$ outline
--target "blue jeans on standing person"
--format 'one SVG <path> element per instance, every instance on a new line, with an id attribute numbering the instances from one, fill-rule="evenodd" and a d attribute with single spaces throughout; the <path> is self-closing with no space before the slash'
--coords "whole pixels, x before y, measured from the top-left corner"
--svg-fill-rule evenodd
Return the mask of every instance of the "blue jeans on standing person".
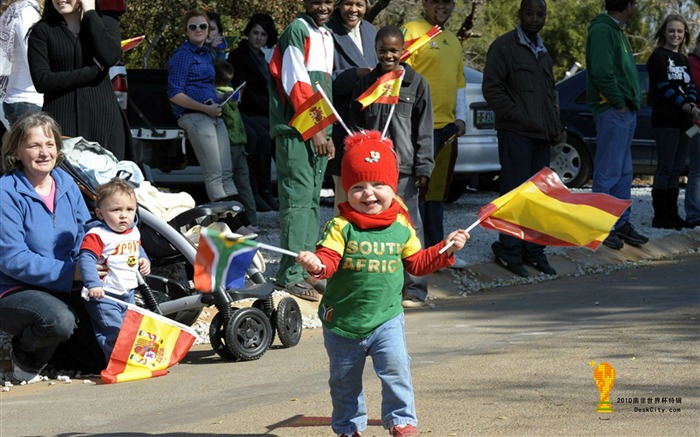
<path id="1" fill-rule="evenodd" d="M 700 225 L 700 134 L 696 134 L 690 141 L 689 150 L 689 168 L 688 179 L 685 192 L 685 220 L 692 224 Z"/>
<path id="2" fill-rule="evenodd" d="M 444 239 L 444 228 L 443 224 L 444 210 L 444 203 L 441 201 L 425 201 L 420 204 L 420 213 L 423 222 L 424 230 L 425 247 L 430 247 L 438 243 Z M 455 123 L 450 123 L 442 128 L 433 130 L 434 156 L 436 156 L 444 142 L 457 132 L 457 127 Z"/>
<path id="3" fill-rule="evenodd" d="M 85 305 L 88 313 L 90 317 L 97 341 L 105 356 L 105 362 L 109 362 L 114 347 L 128 308 L 126 305 L 107 299 L 101 299 L 91 298 Z M 109 296 L 123 302 L 134 304 L 135 301 L 133 289 L 127 293 L 122 295 L 106 293 Z"/>
<path id="4" fill-rule="evenodd" d="M 635 111 L 629 110 L 622 112 L 612 108 L 594 116 L 597 133 L 597 143 L 595 152 L 592 191 L 596 193 L 603 193 L 611 195 L 619 199 L 631 199 L 631 190 L 633 175 L 631 152 L 631 146 L 637 122 L 637 116 Z M 628 222 L 631 210 L 631 206 L 625 210 L 613 228 L 618 229 Z"/>
<path id="5" fill-rule="evenodd" d="M 674 128 L 653 128 L 653 136 L 656 145 L 657 159 L 657 165 L 654 176 L 653 184 L 653 188 L 664 190 L 678 188 L 680 176 L 685 167 L 686 160 L 688 156 L 689 137 L 685 133 L 684 129 Z"/>
<path id="6" fill-rule="evenodd" d="M 201 168 L 207 194 L 210 201 L 214 201 L 235 195 L 237 191 L 233 179 L 233 173 L 231 159 L 231 151 L 228 133 L 223 119 L 211 117 L 205 113 L 197 112 L 190 112 L 179 116 L 178 125 L 186 132 Z"/>
<path id="7" fill-rule="evenodd" d="M 76 316 L 70 306 L 63 300 L 56 295 L 42 290 L 26 289 L 6 295 L 0 299 L 0 329 L 12 335 L 12 361 L 25 371 L 38 373 L 51 359 L 59 344 L 67 340 L 77 328 Z"/>
<path id="8" fill-rule="evenodd" d="M 14 124 L 16 120 L 26 113 L 35 113 L 41 111 L 41 106 L 26 102 L 21 102 L 11 103 L 3 102 L 3 111 L 5 116 L 10 124 L 10 125 Z"/>
<path id="9" fill-rule="evenodd" d="M 419 191 L 415 185 L 416 177 L 412 175 L 400 174 L 397 186 L 397 194 L 404 202 L 407 208 L 418 238 L 422 246 L 424 246 L 424 240 L 423 227 L 419 209 Z M 422 301 L 426 300 L 428 292 L 427 278 L 424 276 L 416 276 L 404 271 L 404 277 L 403 298 L 410 298 L 412 295 Z"/>
<path id="10" fill-rule="evenodd" d="M 331 420 L 333 431 L 337 434 L 351 434 L 365 430 L 368 421 L 362 379 L 367 356 L 371 356 L 375 371 L 382 384 L 382 400 L 381 413 L 383 426 L 389 430 L 396 425 L 410 424 L 417 427 L 414 397 L 410 369 L 410 362 L 404 332 L 405 321 L 403 313 L 379 326 L 366 338 L 354 340 L 342 337 L 323 327 L 324 344 L 329 358 L 330 372 L 329 384 L 333 408 Z"/>

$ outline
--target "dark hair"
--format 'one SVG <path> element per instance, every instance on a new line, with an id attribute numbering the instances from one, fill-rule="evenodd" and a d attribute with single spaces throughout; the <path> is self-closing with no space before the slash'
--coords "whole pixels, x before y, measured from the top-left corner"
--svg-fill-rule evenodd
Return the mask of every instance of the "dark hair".
<path id="1" fill-rule="evenodd" d="M 526 2 L 532 1 L 534 0 L 521 0 L 521 1 L 520 5 L 519 10 L 522 10 Z M 546 0 L 538 0 L 541 1 L 543 3 L 544 3 L 546 9 L 547 3 L 546 5 Z"/>
<path id="2" fill-rule="evenodd" d="M 684 28 L 684 37 L 679 47 L 679 51 L 684 51 L 689 39 L 689 32 L 688 25 L 685 19 L 681 16 L 677 14 L 671 14 L 666 17 L 657 31 L 654 38 L 657 42 L 657 47 L 662 47 L 666 44 L 666 40 L 665 33 L 669 24 L 672 22 L 679 22 L 683 24 Z"/>
<path id="3" fill-rule="evenodd" d="M 633 3 L 637 0 L 605 0 L 605 10 L 607 11 L 620 12 L 624 10 L 629 4 Z"/>
<path id="4" fill-rule="evenodd" d="M 116 177 L 97 187 L 96 194 L 95 205 L 99 208 L 105 200 L 118 193 L 126 194 L 136 200 L 135 191 L 133 185 L 126 180 L 118 177 Z"/>
<path id="5" fill-rule="evenodd" d="M 190 19 L 197 16 L 202 17 L 206 19 L 208 25 L 209 19 L 207 13 L 199 9 L 191 9 L 184 14 L 182 20 L 182 25 L 183 33 L 187 35 L 187 24 Z M 51 3 L 50 1 L 47 3 Z M 208 34 L 208 28 L 207 31 Z"/>
<path id="6" fill-rule="evenodd" d="M 15 158 L 15 152 L 25 143 L 28 138 L 30 130 L 36 127 L 44 127 L 53 137 L 58 151 L 56 165 L 60 164 L 64 157 L 61 151 L 62 141 L 60 128 L 57 122 L 45 112 L 39 112 L 35 113 L 27 113 L 21 116 L 11 127 L 10 131 L 5 134 L 2 139 L 2 146 L 0 154 L 2 158 L 2 172 L 9 175 L 15 168 L 23 169 L 23 164 Z"/>
<path id="7" fill-rule="evenodd" d="M 211 11 L 206 11 L 209 21 L 213 21 L 215 22 L 218 29 L 220 35 L 223 35 L 223 28 L 221 20 L 221 16 L 217 12 Z"/>
<path id="8" fill-rule="evenodd" d="M 386 25 L 381 28 L 377 33 L 375 39 L 375 44 L 386 37 L 390 37 L 399 39 L 403 45 L 404 41 L 404 36 L 400 28 L 394 25 Z"/>
<path id="9" fill-rule="evenodd" d="M 220 59 L 214 59 L 215 77 L 215 86 L 226 86 L 230 84 L 234 74 L 234 67 L 228 62 L 224 60 Z"/>
<path id="10" fill-rule="evenodd" d="M 268 36 L 265 47 L 272 48 L 278 42 L 278 33 L 274 21 L 270 15 L 263 13 L 257 13 L 252 15 L 242 33 L 246 36 L 250 33 L 255 25 L 261 26 Z"/>

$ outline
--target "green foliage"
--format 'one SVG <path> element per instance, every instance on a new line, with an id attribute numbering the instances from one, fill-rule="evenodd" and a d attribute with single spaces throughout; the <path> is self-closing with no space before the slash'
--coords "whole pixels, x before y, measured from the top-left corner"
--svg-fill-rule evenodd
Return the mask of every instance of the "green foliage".
<path id="1" fill-rule="evenodd" d="M 303 7 L 302 1 L 262 0 L 211 0 L 207 2 L 200 0 L 149 0 L 129 2 L 128 11 L 121 19 L 121 30 L 123 39 L 145 34 L 149 43 L 158 33 L 158 29 L 165 23 L 165 29 L 148 58 L 148 68 L 165 68 L 169 57 L 184 39 L 181 30 L 181 17 L 184 12 L 193 7 L 218 11 L 222 16 L 224 35 L 238 39 L 251 14 L 264 11 L 272 16 L 280 33 Z M 556 78 L 561 78 L 575 61 L 585 64 L 585 51 L 586 29 L 591 19 L 603 10 L 603 0 L 547 0 L 548 14 L 546 23 L 541 35 L 554 61 Z M 694 42 L 700 27 L 700 0 L 638 0 L 637 15 L 626 28 L 638 62 L 644 63 L 654 47 L 653 35 L 667 14 L 672 12 L 681 14 L 688 21 L 691 38 Z M 468 39 L 463 43 L 465 64 L 482 71 L 489 45 L 498 36 L 514 28 L 518 22 L 517 11 L 521 0 L 482 0 L 473 31 L 480 35 Z M 422 16 L 422 0 L 391 0 L 389 4 L 374 20 L 375 26 L 380 27 L 387 24 L 399 25 Z M 446 27 L 456 33 L 464 19 L 471 11 L 472 0 L 456 0 L 453 14 Z M 147 43 L 125 54 L 125 61 L 130 68 L 142 68 Z"/>

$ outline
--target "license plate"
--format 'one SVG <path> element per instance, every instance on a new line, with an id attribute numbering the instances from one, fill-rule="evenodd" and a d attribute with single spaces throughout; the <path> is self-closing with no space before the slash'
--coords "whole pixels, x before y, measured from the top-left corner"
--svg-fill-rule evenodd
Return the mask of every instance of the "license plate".
<path id="1" fill-rule="evenodd" d="M 475 118 L 474 124 L 477 129 L 493 129 L 495 125 L 495 116 L 493 111 L 489 109 L 476 109 L 474 118 Z"/>

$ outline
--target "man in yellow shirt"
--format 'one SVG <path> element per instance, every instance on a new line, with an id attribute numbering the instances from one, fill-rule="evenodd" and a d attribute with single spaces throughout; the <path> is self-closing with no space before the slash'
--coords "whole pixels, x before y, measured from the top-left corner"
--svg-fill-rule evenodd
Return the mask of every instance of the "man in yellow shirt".
<path id="1" fill-rule="evenodd" d="M 453 135 L 461 136 L 465 132 L 467 112 L 465 82 L 463 67 L 463 57 L 461 43 L 454 33 L 445 29 L 429 43 L 422 46 L 405 61 L 428 81 L 433 105 L 434 129 L 433 133 L 434 155 L 438 153 L 440 147 Z M 421 37 L 436 25 L 443 27 L 454 9 L 455 4 L 454 0 L 422 0 L 424 18 L 406 23 L 402 28 L 406 42 Z M 421 214 L 426 248 L 436 244 L 444 238 L 443 219 L 443 203 L 439 201 L 426 201 L 421 204 Z M 424 296 L 404 296 L 404 307 L 422 305 L 427 296 L 427 289 Z M 455 264 L 459 268 L 458 259 Z"/>

